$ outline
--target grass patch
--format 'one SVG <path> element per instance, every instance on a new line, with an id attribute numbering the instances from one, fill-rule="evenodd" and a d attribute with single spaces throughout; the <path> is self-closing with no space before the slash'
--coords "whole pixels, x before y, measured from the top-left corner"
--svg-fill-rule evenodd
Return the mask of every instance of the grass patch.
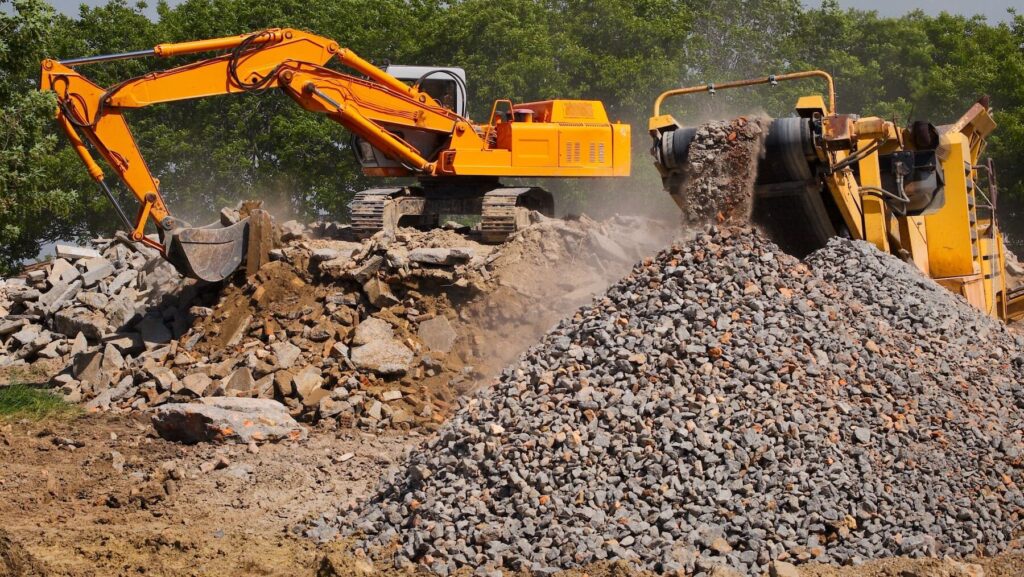
<path id="1" fill-rule="evenodd" d="M 0 419 L 21 419 L 40 420 L 52 418 L 63 419 L 68 419 L 76 417 L 82 413 L 80 408 L 65 401 L 60 397 L 46 390 L 19 384 L 0 387 Z"/>

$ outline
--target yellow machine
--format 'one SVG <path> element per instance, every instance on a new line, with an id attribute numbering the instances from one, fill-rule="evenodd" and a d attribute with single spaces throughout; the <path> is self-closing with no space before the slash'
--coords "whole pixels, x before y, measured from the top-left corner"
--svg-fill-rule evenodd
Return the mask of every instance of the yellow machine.
<path id="1" fill-rule="evenodd" d="M 427 69 L 411 86 L 329 39 L 293 29 L 273 29 L 245 35 L 155 46 L 152 50 L 58 61 L 44 60 L 40 89 L 55 91 L 59 104 L 57 118 L 89 172 L 115 206 L 135 240 L 155 247 L 184 274 L 207 280 L 222 280 L 242 264 L 251 232 L 248 219 L 229 227 L 194 227 L 175 218 L 163 202 L 158 180 L 150 173 L 122 114 L 127 110 L 181 100 L 277 88 L 307 110 L 324 114 L 355 134 L 354 149 L 366 175 L 418 178 L 419 184 L 359 192 L 351 204 L 353 227 L 361 237 L 397 225 L 435 226 L 441 214 L 481 214 L 480 234 L 484 241 L 499 242 L 521 225 L 530 210 L 551 214 L 554 201 L 549 193 L 537 187 L 506 188 L 499 183 L 499 177 L 604 177 L 630 175 L 630 126 L 609 121 L 601 101 L 557 100 L 516 104 L 509 100 L 495 101 L 488 123 L 478 125 L 457 110 L 467 98 L 464 79 L 452 69 Z M 167 57 L 214 51 L 224 52 L 211 58 L 128 80 L 107 88 L 99 87 L 78 72 L 76 67 L 105 61 L 145 57 Z M 117 174 L 142 205 L 132 222 L 111 195 L 102 171 L 83 141 L 83 137 Z M 159 242 L 145 237 L 146 224 L 152 220 L 159 234 Z M 326 67 L 332 61 L 356 73 L 351 75 Z"/>
<path id="2" fill-rule="evenodd" d="M 801 257 L 823 246 L 831 236 L 842 235 L 866 241 L 913 264 L 921 271 L 988 314 L 1006 320 L 1024 317 L 1024 295 L 1006 289 L 1004 244 L 995 218 L 996 186 L 991 163 L 978 164 L 988 135 L 996 128 L 984 97 L 955 122 L 937 127 L 919 120 L 904 128 L 884 119 L 836 113 L 834 84 L 830 75 L 819 70 L 733 82 L 670 90 L 657 97 L 649 127 L 654 143 L 653 154 L 667 190 L 676 198 L 680 193 L 689 144 L 694 139 L 695 129 L 682 126 L 672 116 L 661 114 L 661 105 L 668 97 L 808 78 L 820 78 L 827 82 L 828 102 L 820 96 L 804 96 L 797 101 L 796 116 L 771 120 L 755 185 L 752 218 L 786 251 Z M 979 176 L 986 177 L 986 191 L 979 184 Z"/>

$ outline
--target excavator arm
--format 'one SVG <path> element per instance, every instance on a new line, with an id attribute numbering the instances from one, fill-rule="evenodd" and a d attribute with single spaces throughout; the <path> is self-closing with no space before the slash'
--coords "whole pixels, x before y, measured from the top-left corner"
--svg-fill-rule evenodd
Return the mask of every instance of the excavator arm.
<path id="1" fill-rule="evenodd" d="M 173 216 L 162 199 L 158 180 L 150 172 L 122 112 L 151 105 L 213 96 L 279 88 L 305 109 L 328 116 L 404 166 L 410 174 L 435 175 L 440 165 L 397 135 L 403 128 L 447 134 L 485 149 L 485 143 L 468 120 L 447 109 L 424 92 L 393 77 L 329 39 L 292 29 L 273 29 L 252 34 L 156 46 L 152 50 L 61 61 L 43 61 L 41 89 L 56 92 L 58 101 L 57 119 L 90 174 L 117 209 L 134 240 L 155 247 L 183 273 L 209 281 L 221 280 L 240 266 L 247 246 L 248 222 L 225 228 L 193 228 Z M 100 87 L 78 72 L 77 67 L 97 62 L 138 57 L 167 57 L 221 50 L 226 54 L 132 79 L 108 88 Z M 140 208 L 133 222 L 118 205 L 106 182 L 104 173 L 85 144 L 87 140 L 140 202 Z M 366 78 L 350 75 L 325 67 L 332 59 Z M 160 233 L 160 241 L 145 236 L 145 227 L 151 219 Z"/>

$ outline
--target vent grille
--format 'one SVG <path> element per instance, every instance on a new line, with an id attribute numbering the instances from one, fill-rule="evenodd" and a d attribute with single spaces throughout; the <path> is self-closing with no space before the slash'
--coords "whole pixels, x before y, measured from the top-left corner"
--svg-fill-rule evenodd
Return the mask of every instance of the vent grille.
<path id="1" fill-rule="evenodd" d="M 566 144 L 565 157 L 566 163 L 581 163 L 582 155 L 581 143 L 577 141 L 568 141 Z"/>

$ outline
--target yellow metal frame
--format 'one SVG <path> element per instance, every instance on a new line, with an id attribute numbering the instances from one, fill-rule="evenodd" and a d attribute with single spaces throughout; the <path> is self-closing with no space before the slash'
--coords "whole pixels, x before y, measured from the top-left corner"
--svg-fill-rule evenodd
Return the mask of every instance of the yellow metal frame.
<path id="1" fill-rule="evenodd" d="M 852 237 L 870 242 L 883 251 L 900 256 L 945 287 L 962 296 L 973 306 L 1003 320 L 1024 317 L 1024 294 L 1015 299 L 1006 297 L 1005 250 L 994 214 L 985 219 L 978 215 L 977 168 L 987 137 L 997 128 L 985 103 L 975 103 L 959 120 L 938 129 L 940 139 L 937 154 L 945 176 L 945 204 L 934 213 L 923 216 L 905 216 L 896 211 L 877 193 L 882 184 L 878 156 L 914 148 L 908 130 L 878 117 L 861 117 L 836 113 L 834 85 L 830 76 L 820 70 L 669 90 L 657 97 L 648 127 L 653 137 L 681 126 L 673 117 L 661 114 L 661 105 L 668 97 L 814 77 L 827 79 L 829 104 L 819 96 L 805 96 L 799 99 L 795 110 L 801 117 L 822 119 L 822 142 L 816 147 L 819 159 L 829 167 L 822 178 Z M 857 165 L 859 179 L 851 168 L 854 161 Z M 659 165 L 664 177 L 667 171 Z"/>

